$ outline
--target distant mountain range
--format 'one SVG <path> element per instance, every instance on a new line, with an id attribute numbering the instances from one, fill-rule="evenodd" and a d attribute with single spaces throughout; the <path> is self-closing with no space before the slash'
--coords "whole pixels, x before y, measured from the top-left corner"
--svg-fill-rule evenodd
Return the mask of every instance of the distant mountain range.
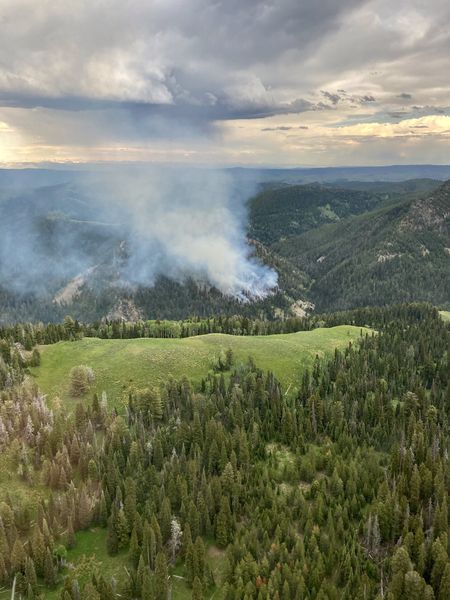
<path id="1" fill-rule="evenodd" d="M 223 169 L 229 172 L 239 181 L 248 181 L 296 184 L 322 182 L 400 182 L 413 179 L 431 179 L 444 181 L 450 179 L 450 165 L 432 165 L 400 165 L 378 166 L 344 167 L 316 167 L 282 168 L 233 167 Z M 121 168 L 141 170 L 146 167 L 141 163 L 127 163 L 125 167 L 118 163 L 91 164 L 74 164 L 69 167 L 65 164 L 53 165 L 49 168 L 32 168 L 14 169 L 0 168 L 0 189 L 5 188 L 26 189 L 54 185 L 61 183 L 75 182 L 86 173 L 116 171 Z M 162 165 L 158 169 L 162 172 L 173 169 Z M 207 169 L 207 167 L 198 167 L 198 169 Z"/>

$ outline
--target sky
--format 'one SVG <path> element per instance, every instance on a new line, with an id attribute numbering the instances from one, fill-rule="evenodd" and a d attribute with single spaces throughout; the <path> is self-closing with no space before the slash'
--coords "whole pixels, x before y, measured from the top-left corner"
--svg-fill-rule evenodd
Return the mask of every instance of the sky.
<path id="1" fill-rule="evenodd" d="M 450 2 L 444 0 L 61 0 L 0 0 L 0 166 L 21 166 L 33 163 L 76 163 L 134 161 L 209 165 L 314 166 L 450 163 Z"/>

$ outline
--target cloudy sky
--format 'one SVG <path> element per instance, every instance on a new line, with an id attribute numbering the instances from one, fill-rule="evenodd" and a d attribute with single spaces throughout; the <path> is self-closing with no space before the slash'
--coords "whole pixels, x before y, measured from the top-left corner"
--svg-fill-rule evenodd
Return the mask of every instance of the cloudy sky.
<path id="1" fill-rule="evenodd" d="M 450 163 L 450 4 L 449 0 L 192 0 L 0 0 L 0 165 L 40 162 L 154 161 L 220 165 L 225 164 L 300 166 L 356 165 L 416 163 Z"/>

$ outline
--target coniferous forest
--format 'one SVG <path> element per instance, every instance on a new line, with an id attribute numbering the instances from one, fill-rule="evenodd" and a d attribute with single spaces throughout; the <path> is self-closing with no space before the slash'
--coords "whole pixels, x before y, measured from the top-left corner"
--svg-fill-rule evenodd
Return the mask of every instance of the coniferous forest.
<path id="1" fill-rule="evenodd" d="M 3 485 L 0 509 L 0 582 L 5 590 L 13 586 L 21 598 L 167 600 L 180 577 L 194 600 L 216 596 L 228 600 L 385 598 L 391 600 L 430 599 L 443 600 L 450 597 L 449 517 L 450 468 L 449 457 L 450 370 L 449 327 L 431 305 L 406 305 L 326 315 L 320 326 L 331 326 L 342 321 L 372 328 L 375 332 L 324 358 L 317 357 L 312 368 L 299 374 L 298 391 L 293 395 L 284 390 L 272 372 L 261 372 L 253 361 L 233 366 L 231 359 L 223 372 L 210 372 L 197 387 L 186 378 L 169 380 L 162 386 L 130 390 L 124 406 L 110 406 L 107 396 L 87 395 L 68 406 L 57 400 L 47 404 L 27 370 L 42 360 L 36 343 L 48 344 L 93 333 L 68 317 L 61 326 L 17 325 L 0 331 L 0 445 L 3 457 L 26 491 L 19 504 L 15 493 Z M 75 549 L 81 534 L 92 529 L 104 532 L 108 561 L 120 560 L 122 567 L 112 574 L 101 562 L 85 558 L 74 564 L 67 558 Z M 221 558 L 221 573 L 214 572 L 209 558 L 211 547 Z M 258 323 L 246 320 L 243 335 L 259 332 Z M 143 323 L 125 331 L 130 338 L 142 336 Z M 202 326 L 218 328 L 220 320 Z M 304 321 L 303 328 L 318 326 Z"/>
<path id="2" fill-rule="evenodd" d="M 0 600 L 450 600 L 450 77 L 450 0 L 0 0 Z"/>

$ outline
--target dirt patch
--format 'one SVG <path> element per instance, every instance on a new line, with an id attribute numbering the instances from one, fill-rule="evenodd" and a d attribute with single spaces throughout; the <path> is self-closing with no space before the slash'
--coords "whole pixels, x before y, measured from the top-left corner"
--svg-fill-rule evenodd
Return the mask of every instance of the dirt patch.
<path id="1" fill-rule="evenodd" d="M 290 309 L 293 314 L 298 317 L 304 317 L 310 312 L 314 310 L 315 306 L 314 304 L 308 301 L 302 300 L 298 300 L 291 304 Z"/>
<path id="2" fill-rule="evenodd" d="M 110 312 L 106 315 L 106 319 L 115 321 L 134 322 L 138 321 L 143 319 L 143 314 L 134 303 L 131 299 L 121 299 Z"/>
<path id="3" fill-rule="evenodd" d="M 216 546 L 210 546 L 207 551 L 208 556 L 212 558 L 221 558 L 225 555 L 225 551 L 221 549 Z"/>
<path id="4" fill-rule="evenodd" d="M 377 262 L 380 263 L 388 262 L 389 261 L 402 256 L 402 254 L 398 253 L 386 253 L 382 254 L 379 254 L 377 258 Z"/>
<path id="5" fill-rule="evenodd" d="M 65 287 L 58 291 L 53 300 L 57 304 L 70 304 L 76 297 L 80 292 L 82 287 L 86 282 L 89 277 L 94 273 L 97 267 L 94 266 L 81 273 L 69 282 Z"/>

